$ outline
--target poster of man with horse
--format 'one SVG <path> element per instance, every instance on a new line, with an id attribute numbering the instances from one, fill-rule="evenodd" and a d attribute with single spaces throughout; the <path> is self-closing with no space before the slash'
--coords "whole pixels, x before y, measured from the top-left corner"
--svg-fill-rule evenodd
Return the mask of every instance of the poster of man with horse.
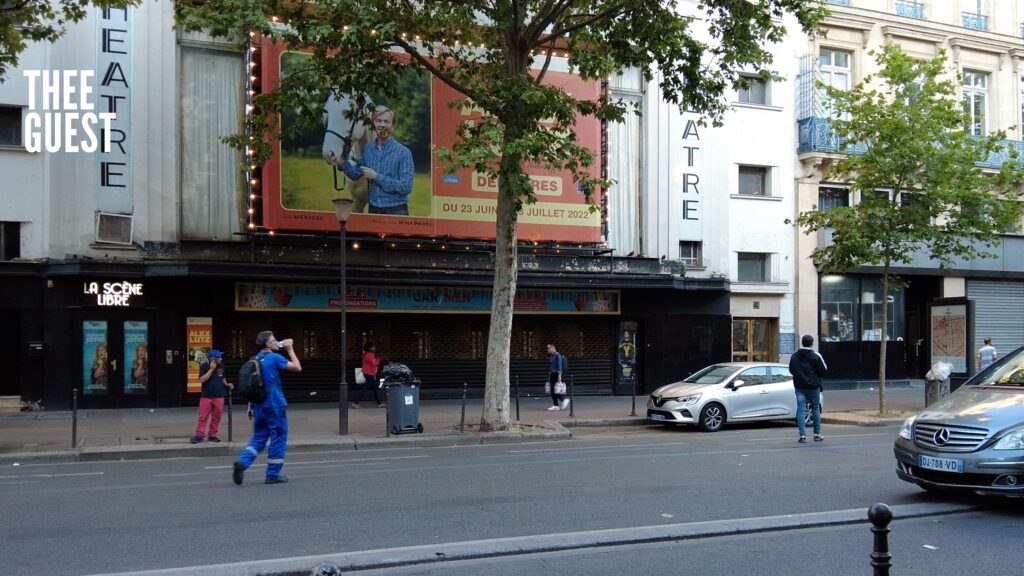
<path id="1" fill-rule="evenodd" d="M 497 182 L 468 168 L 449 173 L 436 156 L 439 149 L 451 146 L 458 128 L 484 114 L 462 95 L 418 68 L 411 65 L 401 79 L 398 97 L 370 93 L 329 95 L 314 129 L 303 128 L 311 123 L 286 114 L 281 117 L 282 127 L 304 126 L 274 143 L 274 153 L 263 169 L 263 225 L 273 230 L 306 230 L 334 232 L 338 228 L 331 199 L 350 196 L 356 203 L 347 230 L 388 235 L 492 239 L 495 233 Z M 520 217 L 519 237 L 570 242 L 598 242 L 600 238 L 600 213 L 590 211 L 584 196 L 568 171 L 552 172 L 538 166 L 527 166 L 526 170 L 537 194 L 537 202 L 525 208 Z M 309 56 L 265 40 L 262 52 L 263 84 L 271 88 Z M 598 99 L 600 86 L 560 69 L 555 61 L 544 80 L 580 97 Z M 592 118 L 579 117 L 575 126 L 577 141 L 596 152 L 600 150 L 600 124 Z M 373 110 L 371 119 L 361 119 L 348 112 L 353 109 Z M 460 100 L 464 105 L 449 105 Z"/>

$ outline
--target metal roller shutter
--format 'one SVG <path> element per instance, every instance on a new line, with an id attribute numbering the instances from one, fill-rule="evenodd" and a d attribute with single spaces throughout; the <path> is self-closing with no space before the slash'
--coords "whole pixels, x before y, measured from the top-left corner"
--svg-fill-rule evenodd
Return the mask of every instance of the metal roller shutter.
<path id="1" fill-rule="evenodd" d="M 984 338 L 991 337 L 994 345 L 1002 355 L 1024 344 L 1024 283 L 1005 281 L 983 281 L 967 280 L 967 297 L 975 301 L 975 352 L 983 345 Z"/>

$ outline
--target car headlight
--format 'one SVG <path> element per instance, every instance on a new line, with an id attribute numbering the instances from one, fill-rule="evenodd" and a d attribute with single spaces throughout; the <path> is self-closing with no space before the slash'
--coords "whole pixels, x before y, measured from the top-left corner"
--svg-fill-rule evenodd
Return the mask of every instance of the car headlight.
<path id="1" fill-rule="evenodd" d="M 1024 428 L 1020 428 L 1011 431 L 1003 436 L 996 444 L 993 449 L 998 450 L 1024 450 Z"/>
<path id="2" fill-rule="evenodd" d="M 695 403 L 700 399 L 701 395 L 700 393 L 696 393 L 698 394 L 693 394 L 676 398 L 676 402 L 682 404 L 687 405 L 691 405 Z"/>
<path id="3" fill-rule="evenodd" d="M 908 440 L 912 440 L 912 428 L 916 417 L 913 416 L 908 418 L 903 422 L 899 431 L 899 436 L 904 439 Z"/>

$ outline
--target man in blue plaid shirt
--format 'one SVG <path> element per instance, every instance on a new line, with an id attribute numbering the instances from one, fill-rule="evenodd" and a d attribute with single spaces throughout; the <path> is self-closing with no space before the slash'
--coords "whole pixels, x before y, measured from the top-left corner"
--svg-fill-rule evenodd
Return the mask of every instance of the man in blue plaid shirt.
<path id="1" fill-rule="evenodd" d="M 369 182 L 369 214 L 409 215 L 408 200 L 412 190 L 415 171 L 411 151 L 392 137 L 395 117 L 394 112 L 385 106 L 377 106 L 372 118 L 376 139 L 363 148 L 362 156 L 357 165 L 350 161 L 343 163 L 342 168 L 347 177 L 354 181 L 365 177 Z"/>

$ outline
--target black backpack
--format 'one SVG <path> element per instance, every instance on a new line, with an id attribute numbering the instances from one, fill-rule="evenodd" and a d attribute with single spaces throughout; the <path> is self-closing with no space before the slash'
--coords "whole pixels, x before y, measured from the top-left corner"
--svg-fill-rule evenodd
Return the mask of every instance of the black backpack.
<path id="1" fill-rule="evenodd" d="M 261 370 L 261 361 L 264 355 L 262 354 L 252 357 L 242 364 L 239 372 L 238 383 L 238 391 L 248 402 L 255 403 L 259 403 L 266 399 L 267 392 L 263 382 Z"/>

